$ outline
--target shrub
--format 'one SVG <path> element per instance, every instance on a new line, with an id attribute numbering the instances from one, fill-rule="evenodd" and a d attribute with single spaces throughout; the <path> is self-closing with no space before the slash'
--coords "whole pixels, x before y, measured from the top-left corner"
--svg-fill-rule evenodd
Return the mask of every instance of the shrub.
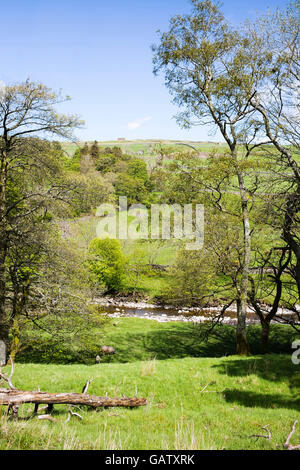
<path id="1" fill-rule="evenodd" d="M 138 178 L 134 178 L 128 174 L 121 173 L 118 177 L 115 186 L 116 196 L 127 196 L 129 205 L 137 203 L 141 203 L 144 202 L 147 196 L 147 190 L 142 179 Z"/>
<path id="2" fill-rule="evenodd" d="M 113 171 L 117 160 L 116 156 L 113 154 L 103 154 L 97 159 L 96 163 L 96 167 L 97 171 L 99 171 L 103 173 L 106 173 L 110 171 Z"/>
<path id="3" fill-rule="evenodd" d="M 166 300 L 179 305 L 205 304 L 207 300 L 206 296 L 208 295 L 211 290 L 214 277 L 214 270 L 207 254 L 204 250 L 198 251 L 192 251 L 181 249 L 178 253 L 175 264 L 170 271 L 168 278 L 168 286 L 163 296 Z"/>
<path id="4" fill-rule="evenodd" d="M 121 249 L 119 240 L 111 239 L 108 238 L 104 239 L 97 238 L 92 240 L 89 246 L 88 261 L 88 265 L 93 279 L 99 286 L 104 287 L 109 291 L 116 291 L 120 289 L 124 275 L 125 259 Z"/>
<path id="5" fill-rule="evenodd" d="M 149 177 L 148 175 L 146 163 L 142 160 L 138 159 L 133 159 L 133 160 L 129 162 L 128 167 L 127 173 L 132 177 L 134 178 L 138 178 L 144 181 L 144 183 L 148 183 L 149 181 Z"/>

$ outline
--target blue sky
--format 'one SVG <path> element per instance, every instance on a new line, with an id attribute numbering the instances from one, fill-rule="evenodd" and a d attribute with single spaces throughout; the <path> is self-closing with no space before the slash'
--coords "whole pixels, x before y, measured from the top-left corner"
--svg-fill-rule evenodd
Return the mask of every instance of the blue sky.
<path id="1" fill-rule="evenodd" d="M 0 30 L 1 48 L 1 60 L 0 81 L 7 83 L 24 80 L 28 77 L 33 80 L 40 81 L 57 90 L 61 90 L 72 97 L 72 101 L 62 106 L 60 110 L 79 114 L 85 121 L 85 129 L 78 131 L 77 135 L 80 140 L 106 140 L 124 137 L 131 139 L 142 138 L 149 139 L 154 138 L 202 140 L 219 140 L 217 136 L 210 136 L 207 127 L 196 127 L 189 131 L 180 129 L 173 118 L 177 110 L 170 102 L 170 97 L 161 77 L 154 77 L 152 73 L 152 59 L 151 44 L 157 42 L 157 29 L 166 30 L 170 16 L 189 12 L 190 4 L 188 0 L 40 0 L 0 0 L 2 21 Z M 288 2 L 284 0 L 223 0 L 223 10 L 228 19 L 234 23 L 276 6 L 285 7 Z"/>

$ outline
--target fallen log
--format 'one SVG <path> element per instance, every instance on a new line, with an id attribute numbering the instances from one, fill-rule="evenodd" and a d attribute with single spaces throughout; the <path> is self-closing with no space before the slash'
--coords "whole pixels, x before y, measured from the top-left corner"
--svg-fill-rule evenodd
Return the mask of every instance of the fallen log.
<path id="1" fill-rule="evenodd" d="M 85 405 L 94 408 L 102 407 L 106 408 L 111 407 L 127 407 L 131 408 L 141 406 L 145 406 L 147 402 L 146 398 L 128 397 L 104 397 L 87 394 L 88 388 L 93 379 L 87 381 L 81 393 L 53 393 L 43 392 L 38 389 L 37 391 L 26 391 L 17 389 L 12 383 L 12 378 L 14 371 L 14 364 L 10 356 L 11 367 L 11 371 L 8 377 L 0 371 L 0 378 L 8 383 L 9 389 L 0 388 L 0 405 L 8 405 L 7 414 L 11 411 L 14 419 L 18 419 L 18 410 L 20 405 L 26 403 L 31 403 L 35 405 L 33 414 L 37 416 L 39 404 L 46 404 L 47 408 L 48 414 L 42 416 L 49 416 L 53 410 L 53 406 L 58 404 L 69 405 L 69 418 L 74 415 L 81 418 L 81 416 L 71 410 L 71 406 Z"/>
<path id="2" fill-rule="evenodd" d="M 89 395 L 85 393 L 50 393 L 38 391 L 26 391 L 14 389 L 13 390 L 5 389 L 0 389 L 0 405 L 5 405 L 9 406 L 20 405 L 25 403 L 54 405 L 58 404 L 77 405 L 86 405 L 94 408 L 101 407 L 132 407 L 145 406 L 147 402 L 146 398 L 128 397 L 113 398 L 109 397 L 102 397 L 93 395 Z"/>

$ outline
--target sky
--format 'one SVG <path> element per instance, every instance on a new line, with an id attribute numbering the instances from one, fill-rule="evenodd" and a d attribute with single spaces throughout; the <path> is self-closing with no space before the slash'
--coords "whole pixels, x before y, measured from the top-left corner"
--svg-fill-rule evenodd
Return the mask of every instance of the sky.
<path id="1" fill-rule="evenodd" d="M 159 42 L 157 30 L 167 30 L 170 17 L 177 14 L 190 13 L 190 2 L 186 0 L 15 0 L 0 0 L 2 22 L 0 30 L 1 58 L 0 81 L 8 84 L 26 80 L 39 81 L 52 88 L 71 96 L 72 100 L 60 106 L 59 111 L 78 114 L 85 122 L 85 127 L 76 133 L 79 140 L 116 140 L 119 136 L 128 139 L 168 139 L 201 141 L 221 139 L 217 134 L 212 136 L 210 127 L 202 126 L 187 130 L 180 129 L 173 116 L 179 111 L 172 103 L 162 77 L 155 77 L 153 73 L 151 45 Z M 266 12 L 267 8 L 286 7 L 288 0 L 223 0 L 223 13 L 234 25 L 247 18 L 254 18 L 256 13 Z"/>

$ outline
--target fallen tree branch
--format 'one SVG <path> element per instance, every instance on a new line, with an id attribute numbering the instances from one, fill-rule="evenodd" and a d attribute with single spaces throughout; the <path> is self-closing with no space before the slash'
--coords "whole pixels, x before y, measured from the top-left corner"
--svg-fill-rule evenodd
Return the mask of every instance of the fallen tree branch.
<path id="1" fill-rule="evenodd" d="M 296 420 L 293 424 L 292 428 L 287 438 L 285 444 L 284 442 L 283 447 L 287 449 L 288 450 L 295 450 L 300 449 L 300 445 L 292 446 L 294 445 L 290 444 L 290 440 L 295 431 L 296 426 L 298 422 L 298 420 Z"/>
<path id="2" fill-rule="evenodd" d="M 86 405 L 94 408 L 101 407 L 131 407 L 145 406 L 147 402 L 146 398 L 129 397 L 115 398 L 95 396 L 96 395 L 89 395 L 85 393 L 53 393 L 17 390 L 0 389 L 0 405 L 14 406 L 26 403 L 41 404 L 53 405 L 57 404 L 80 405 Z"/>
<path id="3" fill-rule="evenodd" d="M 103 397 L 92 395 L 88 395 L 87 391 L 90 384 L 94 379 L 87 380 L 82 390 L 82 393 L 53 393 L 41 392 L 39 387 L 37 391 L 25 391 L 17 389 L 13 386 L 11 381 L 14 371 L 14 363 L 10 356 L 11 370 L 9 377 L 0 372 L 0 378 L 6 381 L 9 385 L 9 389 L 0 389 L 0 405 L 8 405 L 7 413 L 11 410 L 14 419 L 18 419 L 18 409 L 21 404 L 27 403 L 31 403 L 35 405 L 33 415 L 37 415 L 39 404 L 46 404 L 48 414 L 43 416 L 49 416 L 52 411 L 55 404 L 64 404 L 69 405 L 69 420 L 72 415 L 82 418 L 79 414 L 72 411 L 70 406 L 85 405 L 93 408 L 104 407 L 132 407 L 145 406 L 147 402 L 146 398 L 128 397 L 111 398 L 107 396 Z M 47 418 L 39 418 L 40 419 L 49 419 Z"/>
<path id="4" fill-rule="evenodd" d="M 37 419 L 40 420 L 48 420 L 52 422 L 53 422 L 57 421 L 49 414 L 43 414 L 45 415 L 41 415 L 37 416 Z"/>
<path id="5" fill-rule="evenodd" d="M 268 440 L 269 442 L 271 439 L 271 433 L 269 429 L 268 430 L 268 425 L 264 425 L 266 426 L 262 426 L 261 429 L 262 429 L 268 433 L 269 434 L 265 435 L 254 434 L 248 437 L 256 437 L 258 441 L 258 438 L 264 438 Z"/>
<path id="6" fill-rule="evenodd" d="M 202 389 L 201 391 L 200 389 L 200 393 L 204 392 L 208 386 L 212 385 L 216 383 L 215 381 L 211 381 L 205 385 Z"/>
<path id="7" fill-rule="evenodd" d="M 11 381 L 12 377 L 14 373 L 14 364 L 12 359 L 10 355 L 9 357 L 11 365 L 11 371 L 9 377 L 0 372 L 0 379 L 2 379 L 8 383 L 10 389 L 12 390 L 16 390 Z"/>
<path id="8" fill-rule="evenodd" d="M 82 416 L 78 413 L 77 413 L 72 410 L 72 406 L 71 404 L 68 408 L 68 417 L 66 421 L 65 421 L 66 423 L 70 421 L 71 416 L 76 416 L 80 419 L 83 420 Z"/>
<path id="9" fill-rule="evenodd" d="M 286 441 L 283 445 L 284 448 L 288 450 L 300 450 L 300 444 L 298 445 L 294 445 L 290 444 L 290 440 L 295 431 L 296 426 L 298 422 L 298 420 L 296 420 L 293 424 L 292 428 L 288 436 L 287 437 Z M 259 438 L 264 438 L 268 440 L 270 442 L 272 438 L 271 432 L 268 427 L 268 425 L 267 425 L 260 427 L 268 433 L 266 435 L 254 434 L 248 437 L 253 437 L 257 438 L 256 441 Z M 281 446 L 277 445 L 275 446 L 278 448 Z"/>
<path id="10" fill-rule="evenodd" d="M 82 394 L 86 394 L 88 390 L 88 388 L 90 384 L 94 379 L 89 379 L 91 380 L 87 380 L 82 390 Z"/>

